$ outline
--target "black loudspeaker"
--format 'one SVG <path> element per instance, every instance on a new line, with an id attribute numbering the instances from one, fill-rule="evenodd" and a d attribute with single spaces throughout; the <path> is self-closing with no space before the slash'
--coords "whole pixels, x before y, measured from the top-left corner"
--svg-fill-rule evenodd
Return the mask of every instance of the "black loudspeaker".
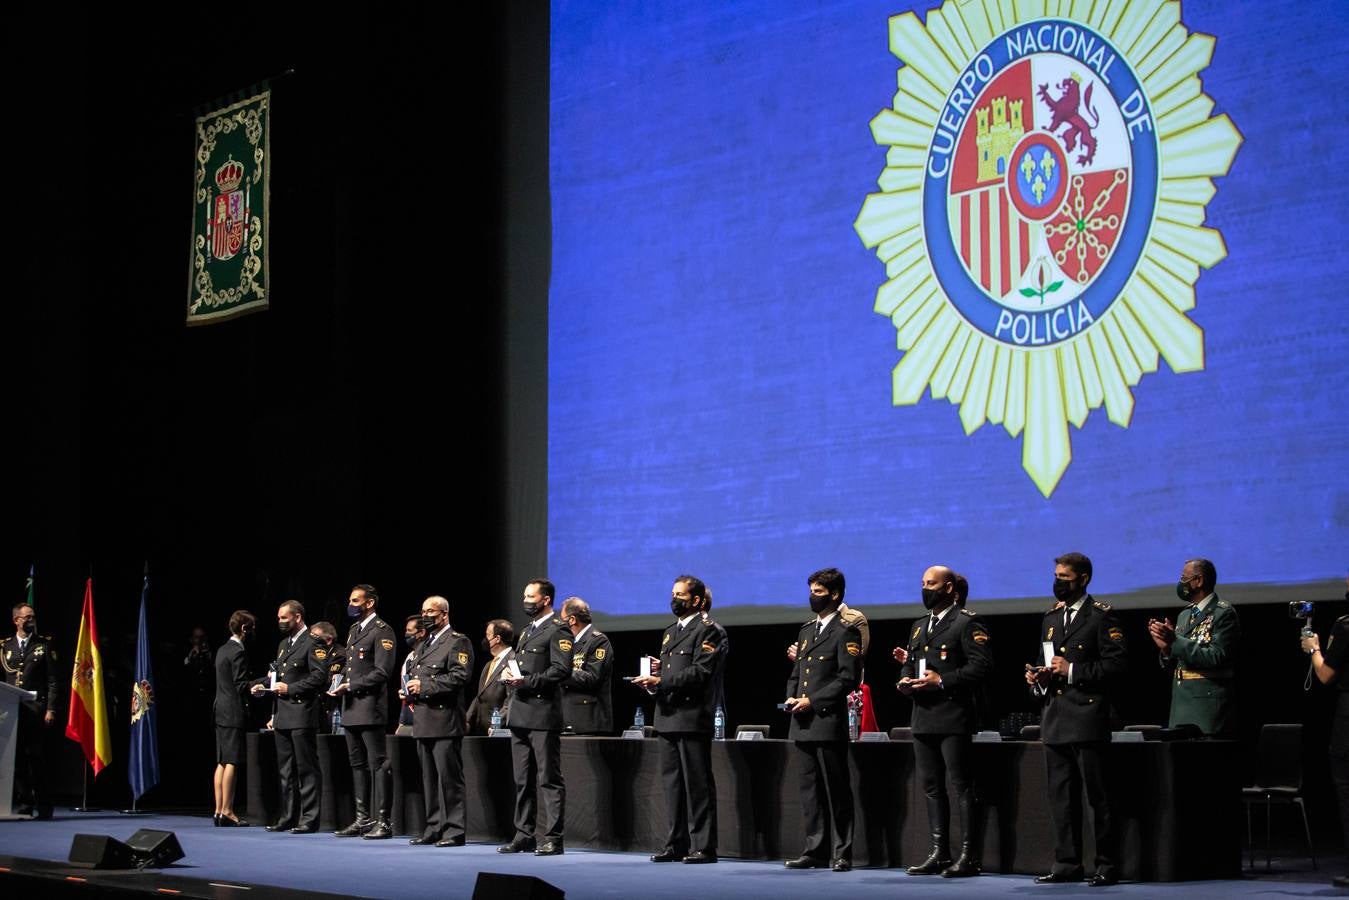
<path id="1" fill-rule="evenodd" d="M 73 839 L 69 855 L 69 862 L 73 865 L 86 868 L 109 869 L 126 869 L 135 867 L 136 860 L 132 849 L 125 844 L 107 835 L 76 834 Z"/>
<path id="2" fill-rule="evenodd" d="M 136 863 L 139 868 L 161 868 L 183 858 L 184 854 L 174 833 L 170 831 L 147 829 L 140 829 L 128 839 L 127 844 L 137 858 Z"/>
<path id="3" fill-rule="evenodd" d="M 472 900 L 563 900 L 565 895 L 563 891 L 536 877 L 532 876 L 483 872 L 479 872 L 472 896 Z"/>

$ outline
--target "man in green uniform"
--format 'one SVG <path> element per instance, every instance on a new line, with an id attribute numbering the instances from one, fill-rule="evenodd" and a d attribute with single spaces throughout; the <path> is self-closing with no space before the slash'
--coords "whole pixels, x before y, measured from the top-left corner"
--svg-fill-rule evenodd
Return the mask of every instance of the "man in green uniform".
<path id="1" fill-rule="evenodd" d="M 1240 641 L 1240 625 L 1235 609 L 1216 594 L 1216 569 L 1212 561 L 1196 558 L 1185 562 L 1176 588 L 1178 596 L 1191 605 L 1180 612 L 1174 625 L 1167 619 L 1149 621 L 1149 634 L 1159 650 L 1161 666 L 1174 668 L 1169 725 L 1194 724 L 1207 735 L 1228 735 L 1234 730 L 1235 718 L 1231 695 L 1236 658 Z"/>

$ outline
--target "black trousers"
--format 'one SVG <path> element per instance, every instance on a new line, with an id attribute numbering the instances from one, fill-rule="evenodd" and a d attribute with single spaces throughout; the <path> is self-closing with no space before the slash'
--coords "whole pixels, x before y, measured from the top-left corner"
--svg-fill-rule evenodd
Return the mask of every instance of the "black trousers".
<path id="1" fill-rule="evenodd" d="M 373 810 L 375 819 L 386 822 L 390 820 L 392 797 L 392 772 L 387 756 L 384 724 L 364 726 L 346 726 L 344 735 L 350 763 L 353 770 L 353 790 L 358 820 L 370 817 Z"/>
<path id="2" fill-rule="evenodd" d="M 851 862 L 854 833 L 854 806 L 848 764 L 848 745 L 846 741 L 799 741 L 795 743 L 799 770 L 799 785 L 806 836 L 803 855 L 819 859 L 843 859 Z M 833 828 L 832 855 L 829 842 L 831 821 Z"/>
<path id="3" fill-rule="evenodd" d="M 466 833 L 465 788 L 462 749 L 462 737 L 416 738 L 422 778 L 426 815 L 423 837 L 428 838 L 463 840 Z"/>
<path id="4" fill-rule="evenodd" d="M 52 801 L 47 783 L 46 768 L 44 761 L 48 732 L 54 729 L 55 725 L 48 727 L 44 723 L 45 710 L 37 711 L 24 704 L 20 704 L 17 725 L 14 776 L 15 795 L 19 805 L 29 805 L 42 814 L 49 814 L 52 809 Z"/>
<path id="5" fill-rule="evenodd" d="M 940 834 L 943 841 L 950 835 L 950 803 L 945 785 L 949 773 L 952 789 L 964 815 L 972 821 L 961 820 L 962 832 L 967 835 L 972 833 L 973 785 L 971 758 L 972 737 L 967 734 L 914 734 L 913 739 L 916 768 L 919 780 L 928 803 L 929 827 L 934 835 Z"/>
<path id="6" fill-rule="evenodd" d="M 515 826 L 517 839 L 530 839 L 535 837 L 536 826 L 542 824 L 542 840 L 562 841 L 564 836 L 565 791 L 560 762 L 561 744 L 560 731 L 551 731 L 511 728 L 512 761 L 516 784 Z M 541 824 L 536 821 L 537 802 L 536 792 L 543 794 L 544 814 Z"/>
<path id="7" fill-rule="evenodd" d="M 1082 868 L 1082 849 L 1083 819 L 1082 791 L 1084 786 L 1094 814 L 1093 826 L 1096 848 L 1096 871 L 1107 876 L 1116 876 L 1118 857 L 1105 762 L 1108 744 L 1099 742 L 1044 745 L 1051 812 L 1055 834 L 1055 872 Z"/>
<path id="8" fill-rule="evenodd" d="M 280 802 L 281 812 L 278 821 L 318 827 L 320 811 L 320 776 L 315 728 L 301 728 L 297 729 L 278 729 L 274 732 L 280 787 Z"/>
<path id="9" fill-rule="evenodd" d="M 711 766 L 711 735 L 707 733 L 659 733 L 660 767 L 669 824 L 669 831 L 664 849 L 681 856 L 695 850 L 716 856 L 717 832 L 715 784 Z"/>
<path id="10" fill-rule="evenodd" d="M 1339 692 L 1335 717 L 1332 723 L 1329 757 L 1331 775 L 1335 788 L 1346 850 L 1349 854 L 1349 692 Z"/>

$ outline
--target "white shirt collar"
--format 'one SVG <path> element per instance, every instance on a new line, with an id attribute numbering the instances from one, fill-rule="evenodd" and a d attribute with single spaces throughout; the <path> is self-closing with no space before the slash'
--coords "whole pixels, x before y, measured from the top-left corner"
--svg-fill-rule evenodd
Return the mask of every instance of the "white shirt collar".
<path id="1" fill-rule="evenodd" d="M 822 618 L 817 615 L 816 625 L 817 623 L 817 631 L 822 631 L 824 627 L 828 625 L 837 615 L 839 611 L 835 610 L 834 612 Z"/>
<path id="2" fill-rule="evenodd" d="M 1066 608 L 1073 611 L 1074 617 L 1082 608 L 1086 602 L 1087 596 L 1084 594 L 1080 599 Z"/>
<path id="3" fill-rule="evenodd" d="M 359 625 L 360 629 L 363 631 L 366 626 L 376 615 L 376 614 L 373 610 L 364 618 L 360 620 Z"/>
<path id="4" fill-rule="evenodd" d="M 694 612 L 685 617 L 678 620 L 678 624 L 681 629 L 685 626 L 692 620 L 700 614 L 698 612 Z"/>
<path id="5" fill-rule="evenodd" d="M 428 642 L 433 643 L 443 634 L 450 630 L 450 624 L 448 622 L 439 630 L 428 636 Z"/>
<path id="6" fill-rule="evenodd" d="M 581 631 L 574 636 L 573 641 L 579 641 L 592 627 L 594 623 L 588 623 Z"/>
<path id="7" fill-rule="evenodd" d="M 242 640 L 239 636 L 235 635 L 231 635 L 230 640 L 236 642 L 241 646 L 245 646 Z"/>
<path id="8" fill-rule="evenodd" d="M 553 616 L 553 611 L 550 609 L 535 618 L 530 624 L 533 626 L 537 626 Z"/>
<path id="9" fill-rule="evenodd" d="M 1205 611 L 1212 601 L 1216 600 L 1216 592 L 1210 592 L 1203 600 L 1194 604 L 1196 611 L 1201 614 Z"/>
<path id="10" fill-rule="evenodd" d="M 957 603 L 953 602 L 939 613 L 935 612 L 931 614 L 935 619 L 934 625 L 940 622 L 949 612 L 957 607 Z"/>

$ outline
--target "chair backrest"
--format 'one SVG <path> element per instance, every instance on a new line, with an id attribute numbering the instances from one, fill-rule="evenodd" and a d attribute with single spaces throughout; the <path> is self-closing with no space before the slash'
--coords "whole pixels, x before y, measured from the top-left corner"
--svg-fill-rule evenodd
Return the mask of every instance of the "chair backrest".
<path id="1" fill-rule="evenodd" d="M 1152 732 L 1161 730 L 1162 726 L 1155 724 L 1137 724 L 1133 725 L 1129 725 L 1124 728 L 1125 731 Z"/>
<path id="2" fill-rule="evenodd" d="M 1255 777 L 1256 785 L 1260 787 L 1276 787 L 1298 790 L 1302 787 L 1303 767 L 1302 724 L 1265 724 L 1261 730 L 1258 746 Z"/>
<path id="3" fill-rule="evenodd" d="M 1021 728 L 1020 735 L 1020 739 L 1028 741 L 1040 740 L 1040 731 L 1041 727 L 1038 725 L 1026 725 Z"/>
<path id="4" fill-rule="evenodd" d="M 889 734 L 890 741 L 912 741 L 912 731 L 911 727 L 905 726 L 900 726 L 891 728 Z"/>
<path id="5" fill-rule="evenodd" d="M 757 724 L 742 724 L 737 727 L 736 732 L 737 739 L 740 734 L 748 732 L 759 732 L 766 740 L 770 735 L 770 726 Z"/>

